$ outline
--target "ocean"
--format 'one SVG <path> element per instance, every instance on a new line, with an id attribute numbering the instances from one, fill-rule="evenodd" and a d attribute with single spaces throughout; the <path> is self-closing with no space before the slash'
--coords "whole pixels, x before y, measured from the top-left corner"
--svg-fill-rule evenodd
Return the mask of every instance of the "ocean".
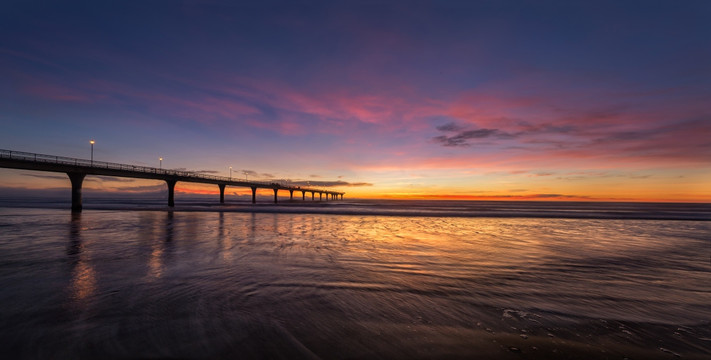
<path id="1" fill-rule="evenodd" d="M 84 212 L 72 215 L 66 202 L 0 200 L 0 357 L 7 359 L 213 359 L 452 359 L 711 359 L 711 204 L 350 200 L 343 201 L 262 203 L 255 205 L 239 202 L 221 205 L 205 200 L 179 201 L 172 211 L 160 200 L 86 200 Z"/>

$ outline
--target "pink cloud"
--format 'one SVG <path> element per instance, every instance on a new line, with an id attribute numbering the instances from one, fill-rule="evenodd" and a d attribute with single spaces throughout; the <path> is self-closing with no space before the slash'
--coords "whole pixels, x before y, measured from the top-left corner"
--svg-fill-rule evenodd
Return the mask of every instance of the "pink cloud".
<path id="1" fill-rule="evenodd" d="M 287 135 L 301 135 L 313 133 L 336 134 L 342 137 L 339 153 L 345 154 L 351 148 L 367 155 L 352 160 L 354 167 L 376 167 L 396 161 L 398 166 L 445 168 L 469 167 L 484 164 L 514 167 L 527 162 L 546 167 L 568 164 L 591 166 L 602 160 L 609 166 L 646 163 L 707 163 L 710 157 L 708 140 L 711 136 L 703 98 L 683 98 L 669 103 L 645 101 L 649 95 L 642 92 L 567 92 L 548 85 L 533 95 L 482 87 L 447 98 L 434 98 L 406 87 L 391 86 L 384 90 L 365 91 L 336 84 L 295 88 L 283 81 L 247 78 L 221 74 L 209 74 L 199 80 L 171 78 L 192 91 L 164 91 L 141 88 L 134 85 L 91 79 L 69 84 L 56 79 L 25 76 L 21 89 L 30 95 L 58 101 L 110 103 L 129 106 L 140 102 L 154 115 L 177 117 L 215 127 L 244 126 L 273 131 Z M 472 140 L 472 148 L 446 149 L 428 140 L 438 135 L 433 118 L 451 119 L 464 131 L 491 130 Z M 363 143 L 374 148 L 365 150 Z M 404 139 L 395 145 L 393 139 Z M 408 159 L 396 154 L 409 154 Z M 393 95 L 393 88 L 402 90 Z M 383 140 L 370 142 L 371 137 Z"/>
<path id="2" fill-rule="evenodd" d="M 29 95 L 55 101 L 78 102 L 87 103 L 94 102 L 103 98 L 103 96 L 98 94 L 85 92 L 74 88 L 57 83 L 53 83 L 34 81 L 24 82 L 20 87 L 20 91 Z"/>

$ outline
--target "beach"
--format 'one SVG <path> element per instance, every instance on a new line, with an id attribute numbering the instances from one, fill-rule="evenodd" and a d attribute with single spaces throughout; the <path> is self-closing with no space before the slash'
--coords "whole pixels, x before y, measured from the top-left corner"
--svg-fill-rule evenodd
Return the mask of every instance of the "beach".
<path id="1" fill-rule="evenodd" d="M 637 359 L 708 358 L 711 354 L 711 282 L 709 205 L 640 204 L 623 206 L 599 204 L 538 204 L 540 216 L 532 216 L 536 203 L 360 201 L 314 205 L 285 204 L 252 207 L 239 203 L 220 207 L 201 202 L 179 204 L 170 212 L 157 203 L 117 203 L 87 202 L 86 211 L 75 215 L 60 206 L 0 207 L 1 353 L 14 358 L 329 358 Z"/>

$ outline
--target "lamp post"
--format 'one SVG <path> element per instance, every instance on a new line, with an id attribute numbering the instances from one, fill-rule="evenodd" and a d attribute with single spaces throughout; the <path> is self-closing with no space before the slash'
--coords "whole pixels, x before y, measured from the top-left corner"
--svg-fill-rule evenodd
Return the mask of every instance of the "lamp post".
<path id="1" fill-rule="evenodd" d="M 248 181 L 248 172 L 246 171 L 244 171 L 245 177 L 245 181 Z"/>
<path id="2" fill-rule="evenodd" d="M 161 157 L 159 157 L 159 169 L 162 169 L 162 162 L 163 158 Z"/>
<path id="3" fill-rule="evenodd" d="M 231 182 L 232 178 L 232 167 L 231 166 L 229 167 L 230 173 L 230 177 L 229 177 Z"/>
<path id="4" fill-rule="evenodd" d="M 91 151 L 91 166 L 93 166 L 93 149 L 95 142 L 96 141 L 92 139 L 91 141 L 90 139 Z"/>

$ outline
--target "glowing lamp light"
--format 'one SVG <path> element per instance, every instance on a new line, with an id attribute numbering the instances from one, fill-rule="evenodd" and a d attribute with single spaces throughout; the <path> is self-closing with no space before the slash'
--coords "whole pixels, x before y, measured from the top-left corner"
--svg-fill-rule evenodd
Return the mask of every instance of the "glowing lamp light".
<path id="1" fill-rule="evenodd" d="M 91 151 L 91 166 L 93 166 L 93 149 L 95 142 L 93 139 L 91 141 L 90 139 Z"/>

